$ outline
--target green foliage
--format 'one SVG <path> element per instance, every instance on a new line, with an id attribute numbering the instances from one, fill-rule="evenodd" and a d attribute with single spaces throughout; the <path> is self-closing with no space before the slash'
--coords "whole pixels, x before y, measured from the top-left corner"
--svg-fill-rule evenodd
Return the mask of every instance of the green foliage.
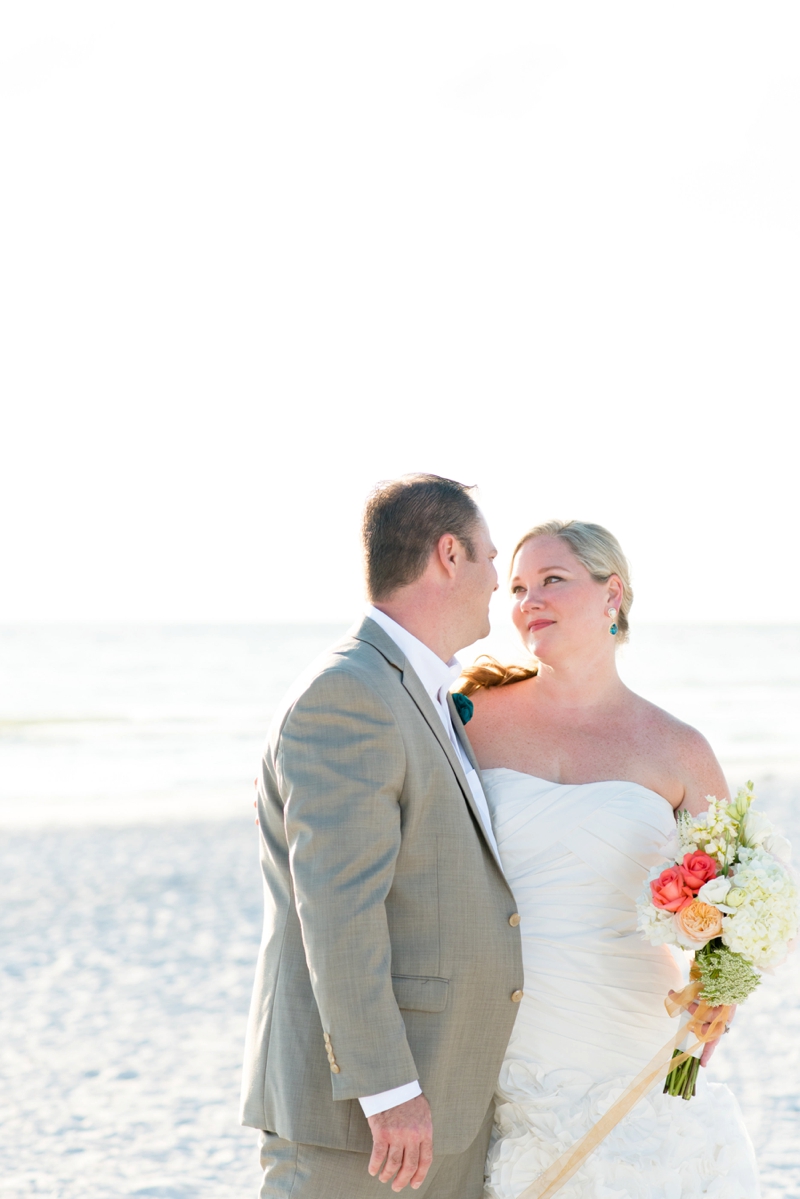
<path id="1" fill-rule="evenodd" d="M 735 953 L 716 940 L 697 952 L 695 959 L 702 981 L 702 998 L 711 1005 L 741 1003 L 761 984 L 761 977 L 740 954 Z"/>

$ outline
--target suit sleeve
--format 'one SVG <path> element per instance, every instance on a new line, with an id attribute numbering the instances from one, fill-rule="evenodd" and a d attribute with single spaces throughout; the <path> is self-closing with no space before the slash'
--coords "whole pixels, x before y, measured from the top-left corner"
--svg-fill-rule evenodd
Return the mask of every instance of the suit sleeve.
<path id="1" fill-rule="evenodd" d="M 359 677 L 338 670 L 319 676 L 297 702 L 284 723 L 276 757 L 277 782 L 283 800 L 290 869 L 312 987 L 327 1040 L 319 1051 L 328 1051 L 334 1099 L 352 1099 L 381 1092 L 412 1082 L 418 1075 L 391 983 L 391 949 L 385 902 L 391 888 L 401 841 L 401 795 L 405 774 L 405 750 L 394 717 L 385 702 Z"/>

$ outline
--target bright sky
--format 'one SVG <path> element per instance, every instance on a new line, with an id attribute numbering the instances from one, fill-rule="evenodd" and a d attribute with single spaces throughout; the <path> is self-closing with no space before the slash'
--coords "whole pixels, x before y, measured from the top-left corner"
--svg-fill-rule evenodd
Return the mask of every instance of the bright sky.
<path id="1" fill-rule="evenodd" d="M 484 508 L 502 551 L 530 524 L 557 514 L 604 522 L 619 536 L 634 566 L 634 620 L 800 620 L 797 440 L 800 308 L 800 7 L 794 2 L 561 3 L 434 0 L 253 3 L 167 1 L 30 3 L 4 6 L 0 36 L 2 378 L 0 619 L 347 620 L 360 608 L 359 512 L 373 480 L 421 468 L 480 484 Z"/>

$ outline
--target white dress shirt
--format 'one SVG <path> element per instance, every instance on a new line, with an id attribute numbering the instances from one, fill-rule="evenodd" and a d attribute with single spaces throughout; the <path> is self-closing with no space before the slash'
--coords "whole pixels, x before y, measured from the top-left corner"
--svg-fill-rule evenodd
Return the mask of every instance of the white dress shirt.
<path id="1" fill-rule="evenodd" d="M 472 766 L 456 735 L 447 702 L 449 688 L 462 671 L 456 657 L 446 663 L 426 645 L 384 613 L 370 605 L 367 609 L 366 615 L 380 626 L 402 651 L 431 699 L 462 765 L 488 840 L 496 855 L 499 856 L 485 796 L 477 772 Z M 403 1103 L 421 1093 L 419 1082 L 415 1081 L 379 1094 L 360 1098 L 360 1102 L 365 1115 L 370 1116 Z"/>

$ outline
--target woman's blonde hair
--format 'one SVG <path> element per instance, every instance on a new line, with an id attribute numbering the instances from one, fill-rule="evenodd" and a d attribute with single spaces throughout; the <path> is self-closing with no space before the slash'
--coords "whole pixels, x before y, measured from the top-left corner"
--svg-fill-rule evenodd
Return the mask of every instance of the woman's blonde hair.
<path id="1" fill-rule="evenodd" d="M 633 599 L 629 565 L 620 545 L 612 533 L 602 526 L 588 522 L 551 520 L 533 527 L 520 538 L 512 553 L 511 569 L 520 550 L 529 541 L 544 536 L 557 537 L 564 542 L 597 582 L 605 582 L 613 575 L 617 575 L 623 584 L 623 594 L 615 621 L 618 627 L 617 644 L 624 644 L 629 638 L 629 614 Z M 534 665 L 527 667 L 515 665 L 505 666 L 485 654 L 463 673 L 465 683 L 458 688 L 467 696 L 480 689 L 523 681 L 536 675 L 539 668 Z"/>

